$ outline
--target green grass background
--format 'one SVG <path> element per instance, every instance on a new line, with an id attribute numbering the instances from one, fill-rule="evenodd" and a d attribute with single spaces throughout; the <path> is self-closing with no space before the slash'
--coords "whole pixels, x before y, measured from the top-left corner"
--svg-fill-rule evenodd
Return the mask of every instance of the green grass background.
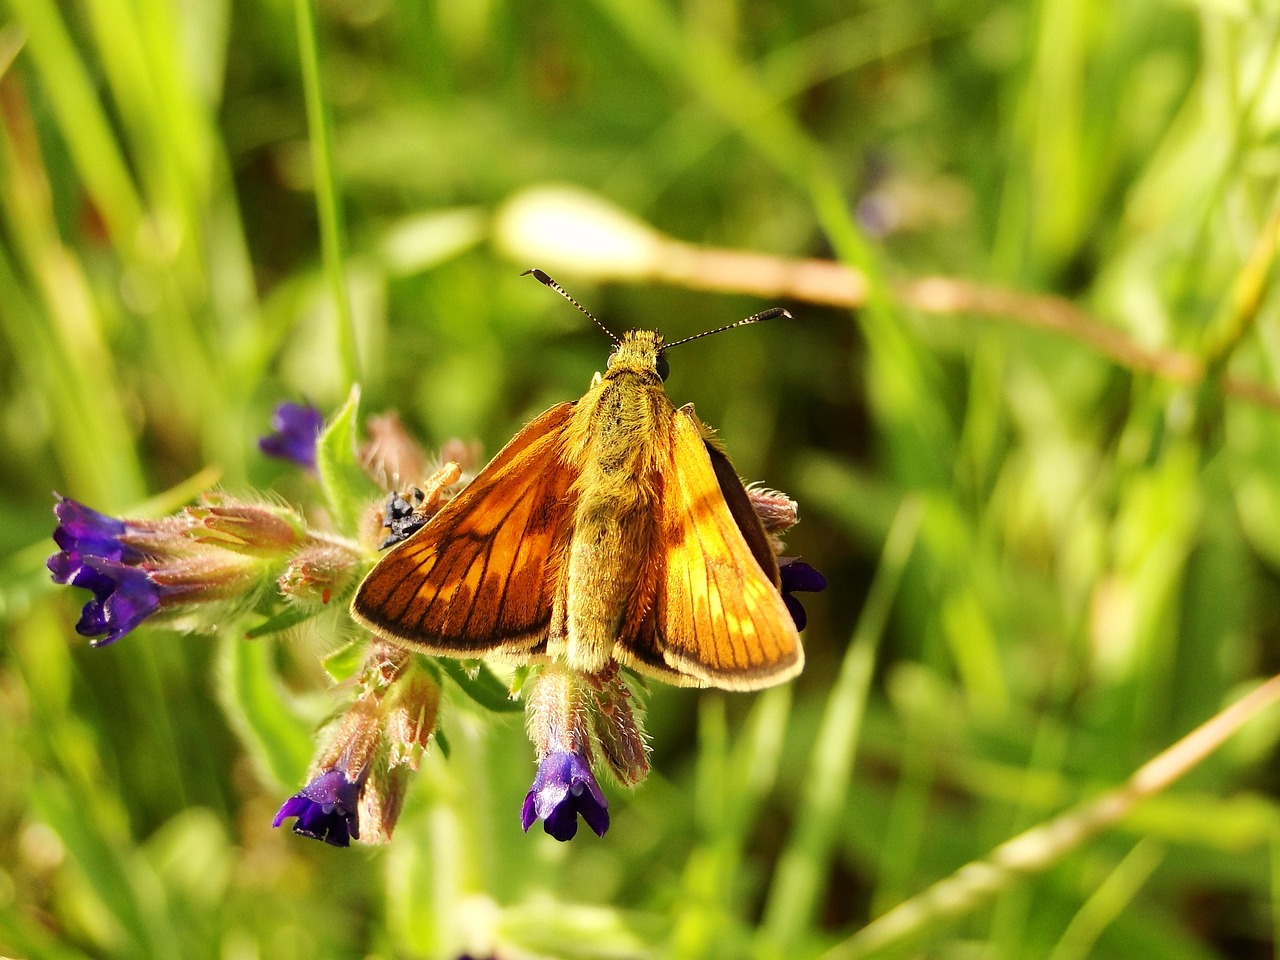
<path id="1" fill-rule="evenodd" d="M 1220 391 L 1223 374 L 1274 385 L 1280 356 L 1280 305 L 1271 291 L 1280 167 L 1280 14 L 1265 0 L 869 0 L 862 2 L 383 0 L 71 0 L 0 2 L 0 755 L 0 955 L 35 958 L 588 957 L 818 957 L 882 914 L 1015 835 L 1114 785 L 1280 665 L 1280 412 Z M 144 629 L 101 651 L 73 634 L 79 595 L 46 582 L 53 489 L 113 513 L 174 510 L 213 465 L 223 486 L 315 503 L 307 479 L 259 457 L 254 443 L 278 400 L 304 397 L 335 410 L 359 379 L 366 411 L 396 408 L 427 444 L 478 438 L 491 453 L 545 405 L 581 394 L 609 346 L 595 329 L 499 251 L 490 217 L 524 187 L 573 182 L 682 241 L 793 256 L 839 257 L 868 273 L 878 292 L 856 313 L 787 302 L 795 317 L 675 351 L 667 391 L 719 429 L 741 472 L 797 496 L 804 520 L 788 544 L 829 575 L 831 589 L 810 602 L 806 673 L 790 688 L 749 696 L 656 689 L 649 703 L 655 774 L 633 794 L 611 788 L 613 829 L 563 846 L 517 822 L 534 763 L 518 721 L 456 707 L 447 717 L 452 756 L 427 759 L 390 848 L 334 850 L 268 826 L 305 771 L 312 727 L 337 701 L 316 663 L 340 630 L 245 644 L 233 624 L 208 637 Z M 1274 957 L 1280 915 L 1279 717 L 1250 724 L 1185 780 L 1100 834 L 957 905 L 919 900 L 913 934 L 884 945 L 883 955 L 959 958 Z M 1194 384 L 1124 368 L 1081 341 L 979 316 L 919 314 L 896 302 L 889 280 L 935 273 L 1073 298 L 1137 344 L 1199 357 L 1209 373 Z M 684 337 L 774 304 L 650 284 L 606 284 L 557 269 L 556 276 L 615 330 L 648 325 Z M 890 203 L 896 228 L 868 237 L 854 213 Z"/>

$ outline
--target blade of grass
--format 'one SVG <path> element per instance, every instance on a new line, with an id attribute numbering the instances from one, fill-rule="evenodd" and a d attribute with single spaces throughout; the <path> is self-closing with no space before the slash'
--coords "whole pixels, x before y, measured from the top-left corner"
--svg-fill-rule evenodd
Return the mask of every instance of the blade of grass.
<path id="1" fill-rule="evenodd" d="M 741 914 L 747 904 L 740 902 L 743 887 L 740 878 L 749 833 L 764 799 L 775 783 L 791 707 L 792 686 L 785 685 L 764 691 L 757 698 L 736 743 L 730 743 L 723 695 L 705 695 L 700 702 L 696 818 L 703 842 L 692 852 L 685 872 L 681 907 L 674 920 L 671 955 L 685 960 L 726 955 L 725 942 L 735 931 L 750 926 Z"/>
<path id="2" fill-rule="evenodd" d="M 41 370 L 57 384 L 49 403 L 59 416 L 54 443 L 79 495 L 95 497 L 102 508 L 138 499 L 142 489 L 141 473 L 120 391 L 119 371 L 104 336 L 101 314 L 82 263 L 61 241 L 52 202 L 49 181 L 29 103 L 17 73 L 0 81 L 0 206 L 15 244 L 0 251 L 0 290 L 4 290 L 8 316 L 3 325 L 17 355 L 33 349 L 42 359 L 24 358 L 23 363 L 38 384 Z M 5 254 L 11 248 L 15 261 Z"/>
<path id="3" fill-rule="evenodd" d="M 1148 838 L 1137 843 L 1096 889 L 1073 918 L 1047 960 L 1087 960 L 1103 931 L 1122 913 L 1163 860 L 1163 854 L 1155 842 Z"/>
<path id="4" fill-rule="evenodd" d="M 828 154 L 788 113 L 775 104 L 767 89 L 714 37 L 688 35 L 657 0 L 595 0 L 660 75 L 679 70 L 681 79 L 808 197 L 817 220 L 840 260 L 865 275 L 865 308 L 858 319 L 874 358 L 868 374 L 871 395 L 883 421 L 895 464 L 908 485 L 943 487 L 949 484 L 949 452 L 954 442 L 937 363 L 905 328 L 901 312 L 871 246 L 853 220 L 844 187 Z"/>
<path id="5" fill-rule="evenodd" d="M 907 942 L 979 906 L 1023 876 L 1047 869 L 1093 836 L 1123 819 L 1139 801 L 1161 792 L 1209 756 L 1246 723 L 1280 701 L 1280 675 L 1276 675 L 1218 713 L 1138 769 L 1124 785 L 1086 801 L 998 846 L 988 857 L 970 863 L 874 921 L 824 954 L 822 960 L 861 960 Z"/>
<path id="6" fill-rule="evenodd" d="M 870 591 L 825 709 L 810 761 L 798 820 L 774 876 L 764 910 L 763 937 L 778 956 L 794 956 L 795 946 L 813 921 L 838 830 L 837 820 L 852 770 L 876 656 L 902 574 L 913 549 L 923 513 L 923 502 L 917 498 L 904 499 L 890 528 Z"/>
<path id="7" fill-rule="evenodd" d="M 316 19 L 313 0 L 295 0 L 296 22 L 310 136 L 310 147 L 324 267 L 336 313 L 338 347 L 344 376 L 352 384 L 358 381 L 360 368 L 352 312 L 345 274 L 345 227 L 334 161 L 330 118 L 323 90 Z"/>
<path id="8" fill-rule="evenodd" d="M 133 252 L 143 220 L 142 202 L 86 69 L 74 46 L 54 0 L 12 0 L 10 7 L 27 30 L 27 48 L 41 75 L 80 176 L 116 247 L 127 260 Z"/>

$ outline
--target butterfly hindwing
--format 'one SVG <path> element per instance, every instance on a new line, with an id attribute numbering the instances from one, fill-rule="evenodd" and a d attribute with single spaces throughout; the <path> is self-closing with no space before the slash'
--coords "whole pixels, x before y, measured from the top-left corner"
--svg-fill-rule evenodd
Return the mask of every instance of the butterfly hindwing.
<path id="1" fill-rule="evenodd" d="M 480 474 L 421 529 L 382 558 L 358 590 L 351 609 L 356 619 L 381 635 L 404 642 L 424 652 L 460 656 L 529 652 L 540 642 L 549 621 L 559 566 L 571 531 L 574 469 L 563 458 L 563 432 L 575 406 L 565 402 L 545 412 L 509 443 Z"/>
<path id="2" fill-rule="evenodd" d="M 763 525 L 752 504 L 745 488 L 728 458 L 718 445 L 710 440 L 703 441 L 720 489 L 730 513 L 747 543 L 748 547 L 766 575 L 776 587 L 780 586 L 780 575 L 777 560 Z"/>

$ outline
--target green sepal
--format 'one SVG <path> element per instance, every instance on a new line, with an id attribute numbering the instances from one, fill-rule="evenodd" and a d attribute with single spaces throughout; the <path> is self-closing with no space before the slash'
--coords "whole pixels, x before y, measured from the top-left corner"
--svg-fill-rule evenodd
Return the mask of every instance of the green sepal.
<path id="1" fill-rule="evenodd" d="M 474 672 L 461 662 L 450 658 L 436 658 L 436 662 L 449 677 L 475 702 L 486 709 L 496 713 L 510 713 L 523 712 L 524 706 L 520 701 L 512 699 L 510 691 L 506 684 L 502 683 L 483 662 L 467 661 L 475 665 Z"/>
<path id="2" fill-rule="evenodd" d="M 524 689 L 534 675 L 535 665 L 527 664 L 521 664 L 514 669 L 509 687 L 509 696 L 513 698 L 522 698 Z"/>
<path id="3" fill-rule="evenodd" d="M 364 664 L 367 654 L 367 645 L 352 641 L 322 659 L 322 665 L 324 669 L 334 681 L 340 683 L 356 675 Z"/>
<path id="4" fill-rule="evenodd" d="M 347 402 L 326 425 L 317 441 L 316 464 L 321 487 L 335 522 L 341 532 L 350 536 L 357 536 L 360 519 L 368 505 L 378 499 L 380 491 L 360 466 L 357 455 L 357 437 L 358 411 L 360 390 L 357 384 L 352 389 Z"/>

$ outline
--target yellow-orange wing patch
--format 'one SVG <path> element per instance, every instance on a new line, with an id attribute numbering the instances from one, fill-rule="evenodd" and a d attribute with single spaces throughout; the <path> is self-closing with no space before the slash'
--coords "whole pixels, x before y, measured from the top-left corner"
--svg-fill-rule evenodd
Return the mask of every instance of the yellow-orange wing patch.
<path id="1" fill-rule="evenodd" d="M 730 689 L 757 689 L 779 683 L 800 672 L 804 662 L 797 630 L 774 581 L 777 566 L 769 553 L 767 570 L 757 558 L 729 508 L 718 478 L 697 422 L 691 412 L 674 411 L 670 468 L 662 471 L 663 484 L 659 505 L 659 535 L 649 564 L 656 582 L 651 606 L 643 614 L 639 609 L 616 654 L 620 660 L 671 682 L 710 685 Z M 763 529 L 757 539 L 764 543 Z"/>
<path id="2" fill-rule="evenodd" d="M 353 617 L 379 635 L 408 644 L 424 652 L 467 657 L 497 652 L 527 653 L 542 641 L 550 616 L 559 567 L 571 529 L 573 515 L 572 490 L 575 468 L 563 460 L 563 432 L 575 406 L 566 402 L 548 410 L 517 435 L 474 480 L 421 529 L 382 558 L 359 587 L 352 604 Z"/>

